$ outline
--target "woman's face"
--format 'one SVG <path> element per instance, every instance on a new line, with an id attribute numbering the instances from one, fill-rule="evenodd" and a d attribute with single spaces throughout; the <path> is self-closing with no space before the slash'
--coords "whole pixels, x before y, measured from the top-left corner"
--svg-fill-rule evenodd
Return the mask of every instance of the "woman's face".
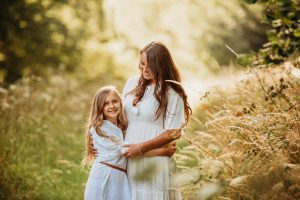
<path id="1" fill-rule="evenodd" d="M 121 111 L 121 103 L 118 97 L 115 93 L 116 92 L 110 92 L 106 98 L 104 104 L 103 113 L 105 121 L 106 120 L 108 120 L 112 122 L 112 123 L 116 123 L 117 121 L 117 119 Z"/>
<path id="2" fill-rule="evenodd" d="M 154 77 L 149 68 L 147 61 L 147 54 L 144 52 L 142 52 L 140 56 L 139 70 L 140 69 L 142 73 L 142 75 L 144 78 L 144 79 L 148 80 L 153 83 L 155 82 Z"/>

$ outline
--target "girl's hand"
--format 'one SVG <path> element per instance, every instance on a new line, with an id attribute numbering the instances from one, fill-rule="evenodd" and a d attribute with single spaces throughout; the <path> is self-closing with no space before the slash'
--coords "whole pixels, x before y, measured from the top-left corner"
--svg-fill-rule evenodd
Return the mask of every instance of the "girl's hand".
<path id="1" fill-rule="evenodd" d="M 127 158 L 132 158 L 142 155 L 141 148 L 141 144 L 124 144 L 123 147 L 127 147 L 127 151 L 122 155 Z"/>

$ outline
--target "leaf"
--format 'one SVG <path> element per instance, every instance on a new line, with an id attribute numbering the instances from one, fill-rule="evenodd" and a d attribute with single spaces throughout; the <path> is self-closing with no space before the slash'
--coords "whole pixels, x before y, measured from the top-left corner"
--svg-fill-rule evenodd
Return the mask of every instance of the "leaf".
<path id="1" fill-rule="evenodd" d="M 300 37 L 300 30 L 298 29 L 294 31 L 293 34 L 295 37 Z"/>

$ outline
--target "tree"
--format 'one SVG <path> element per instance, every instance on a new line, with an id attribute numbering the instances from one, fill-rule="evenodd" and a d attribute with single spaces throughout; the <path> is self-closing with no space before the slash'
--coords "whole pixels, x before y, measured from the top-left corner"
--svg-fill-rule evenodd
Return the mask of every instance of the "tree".
<path id="1" fill-rule="evenodd" d="M 67 1 L 63 0 L 56 1 L 54 0 L 50 1 L 20 0 L 2 0 L 0 10 L 0 70 L 5 74 L 5 78 L 4 82 L 10 83 L 15 81 L 24 75 L 31 74 L 40 74 L 44 73 L 44 69 L 50 66 L 55 68 L 62 66 L 69 70 L 73 69 L 78 65 L 80 57 L 80 50 L 74 37 L 63 23 L 57 18 L 47 12 L 52 9 L 67 3 Z"/>
<path id="2" fill-rule="evenodd" d="M 258 58 L 254 64 L 258 64 L 277 63 L 283 62 L 286 58 L 293 54 L 299 53 L 300 49 L 300 10 L 300 0 L 245 0 L 246 2 L 251 3 L 262 3 L 266 5 L 265 14 L 263 22 L 268 24 L 271 28 L 267 31 L 268 43 L 264 44 L 260 50 L 259 49 Z"/>

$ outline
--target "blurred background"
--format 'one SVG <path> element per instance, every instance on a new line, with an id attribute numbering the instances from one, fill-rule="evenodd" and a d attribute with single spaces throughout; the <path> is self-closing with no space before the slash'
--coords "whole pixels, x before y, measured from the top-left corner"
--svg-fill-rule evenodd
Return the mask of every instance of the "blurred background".
<path id="1" fill-rule="evenodd" d="M 205 77 L 207 73 L 217 71 L 233 62 L 234 55 L 226 48 L 224 44 L 228 45 L 238 53 L 247 53 L 258 50 L 267 40 L 265 33 L 266 26 L 261 23 L 263 6 L 258 4 L 249 5 L 236 0 L 225 2 L 216 0 L 210 1 L 197 1 L 190 0 L 177 2 L 172 0 L 162 1 L 149 0 L 135 1 L 117 1 L 109 0 L 105 1 L 91 0 L 83 2 L 74 0 L 70 1 L 41 1 L 28 0 L 24 1 L 1 1 L 1 52 L 0 56 L 1 68 L 0 82 L 13 82 L 24 76 L 37 75 L 46 76 L 53 71 L 64 70 L 68 72 L 81 71 L 87 78 L 98 75 L 101 71 L 110 70 L 126 69 L 130 74 L 136 73 L 139 50 L 148 43 L 155 40 L 164 42 L 170 49 L 178 66 L 186 77 L 192 75 L 198 77 Z"/>
<path id="2" fill-rule="evenodd" d="M 242 79 L 245 70 L 238 59 L 243 55 L 253 55 L 261 50 L 264 44 L 271 41 L 266 31 L 273 27 L 271 23 L 266 23 L 266 2 L 253 4 L 256 1 L 226 0 L 184 0 L 180 1 L 168 0 L 163 1 L 155 0 L 88 0 L 84 1 L 74 0 L 2 0 L 0 6 L 0 93 L 1 97 L 0 138 L 0 199 L 83 199 L 83 193 L 88 174 L 88 169 L 81 170 L 80 165 L 84 148 L 85 123 L 93 95 L 98 88 L 106 84 L 116 85 L 120 91 L 128 78 L 138 73 L 139 50 L 152 41 L 161 41 L 168 47 L 182 75 L 183 85 L 188 92 L 193 109 L 198 109 L 203 97 L 213 86 L 227 87 Z M 204 125 L 194 124 L 191 130 L 204 129 Z M 196 110 L 195 115 L 203 121 L 202 111 Z M 299 1 L 285 1 L 293 2 L 299 16 Z M 183 140 L 182 147 L 187 144 Z"/>

